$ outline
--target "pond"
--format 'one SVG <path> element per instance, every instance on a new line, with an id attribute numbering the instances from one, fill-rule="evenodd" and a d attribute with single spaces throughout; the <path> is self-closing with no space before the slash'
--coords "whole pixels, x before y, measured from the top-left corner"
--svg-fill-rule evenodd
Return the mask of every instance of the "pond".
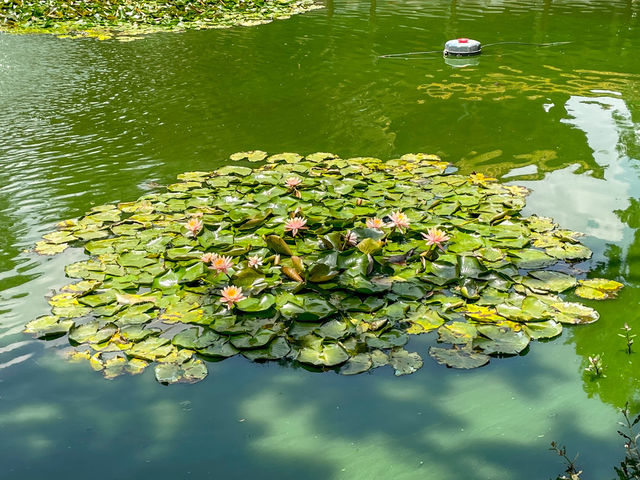
<path id="1" fill-rule="evenodd" d="M 628 400 L 636 413 L 640 408 L 639 353 L 628 355 L 619 334 L 625 322 L 640 332 L 637 304 L 640 293 L 640 72 L 637 59 L 640 6 L 633 1 L 483 1 L 385 2 L 329 1 L 324 9 L 258 27 L 151 35 L 135 42 L 58 39 L 50 36 L 0 35 L 0 457 L 3 479 L 73 478 L 82 472 L 96 478 L 238 478 L 243 475 L 264 478 L 356 479 L 381 478 L 493 479 L 552 478 L 565 467 L 547 447 L 554 440 L 566 445 L 587 478 L 610 478 L 625 452 L 616 433 L 619 410 Z M 585 303 L 600 311 L 599 323 L 564 330 L 561 339 L 537 343 L 524 354 L 469 371 L 450 370 L 428 358 L 427 348 L 437 344 L 435 334 L 413 336 L 407 348 L 424 356 L 424 367 L 412 375 L 396 377 L 388 367 L 352 377 L 311 372 L 290 363 L 255 364 L 241 357 L 208 364 L 209 378 L 197 384 L 164 386 L 156 382 L 152 371 L 107 381 L 84 365 L 59 360 L 66 339 L 43 342 L 21 333 L 26 322 L 50 311 L 45 296 L 65 284 L 64 265 L 85 257 L 78 248 L 50 258 L 28 252 L 59 220 L 82 215 L 93 205 L 134 200 L 188 170 L 210 170 L 225 165 L 230 153 L 256 148 L 271 152 L 332 152 L 343 157 L 372 155 L 386 160 L 410 152 L 436 153 L 467 175 L 475 171 L 532 189 L 524 213 L 551 216 L 563 227 L 587 233 L 584 243 L 595 252 L 587 266 L 597 275 L 626 284 L 617 300 Z M 549 46 L 507 44 L 491 46 L 463 69 L 437 54 L 407 59 L 378 58 L 382 54 L 439 50 L 446 40 L 464 35 L 485 42 L 572 43 Z M 594 378 L 584 371 L 589 356 L 603 354 L 606 377 Z"/>

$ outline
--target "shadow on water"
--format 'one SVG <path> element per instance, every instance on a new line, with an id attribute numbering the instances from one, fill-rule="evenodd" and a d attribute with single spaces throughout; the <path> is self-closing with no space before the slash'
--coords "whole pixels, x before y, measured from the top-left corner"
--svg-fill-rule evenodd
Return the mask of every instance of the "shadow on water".
<path id="1" fill-rule="evenodd" d="M 395 378 L 388 369 L 354 377 L 342 377 L 331 373 L 314 374 L 286 363 L 286 369 L 276 364 L 254 365 L 240 358 L 210 365 L 210 376 L 204 382 L 191 386 L 164 387 L 154 382 L 152 373 L 106 381 L 83 365 L 70 364 L 48 353 L 9 373 L 3 381 L 0 448 L 7 478 L 73 477 L 74 472 L 91 470 L 93 478 L 184 478 L 194 476 L 237 479 L 242 475 L 258 475 L 262 478 L 377 478 L 392 475 L 396 478 L 522 478 L 522 472 L 540 472 L 535 478 L 552 477 L 562 465 L 546 451 L 550 440 L 573 439 L 571 447 L 590 454 L 583 462 L 590 472 L 603 474 L 609 471 L 603 466 L 618 459 L 610 438 L 616 433 L 613 420 L 590 422 L 588 412 L 576 409 L 570 391 L 576 379 L 572 369 L 561 368 L 548 356 L 561 355 L 562 345 L 535 344 L 529 356 L 494 361 L 491 366 L 472 372 L 449 371 L 435 364 L 425 353 L 428 342 L 421 338 L 412 346 L 425 356 L 425 367 L 413 376 Z M 33 395 L 36 384 L 46 384 L 46 396 Z"/>
<path id="2" fill-rule="evenodd" d="M 257 28 L 153 36 L 137 43 L 67 41 L 42 37 L 0 37 L 0 164 L 0 301 L 0 462 L 3 479 L 75 478 L 82 474 L 97 478 L 237 478 L 248 475 L 264 478 L 486 478 L 552 478 L 563 466 L 547 449 L 553 439 L 581 453 L 580 466 L 593 478 L 608 478 L 623 454 L 616 430 L 616 408 L 640 392 L 636 355 L 626 356 L 615 334 L 626 320 L 638 331 L 638 233 L 637 110 L 640 100 L 636 78 L 638 2 L 411 1 L 398 3 L 378 2 L 330 2 L 329 9 Z M 529 211 L 553 216 L 562 226 L 588 232 L 598 276 L 620 279 L 630 285 L 615 302 L 596 304 L 602 320 L 589 327 L 570 329 L 556 342 L 534 343 L 527 356 L 499 360 L 474 372 L 449 371 L 435 364 L 425 352 L 432 337 L 415 339 L 413 347 L 425 358 L 425 367 L 414 375 L 395 379 L 388 369 L 355 377 L 319 374 L 273 364 L 254 365 L 240 358 L 210 365 L 211 376 L 199 385 L 163 387 L 155 382 L 153 373 L 107 381 L 83 365 L 70 364 L 56 357 L 51 346 L 19 334 L 25 322 L 48 311 L 43 295 L 65 283 L 62 268 L 77 251 L 47 260 L 20 253 L 59 220 L 84 213 L 90 205 L 138 198 L 152 181 L 171 182 L 180 171 L 214 169 L 232 152 L 251 148 L 280 151 L 333 151 L 343 156 L 372 155 L 384 158 L 412 151 L 440 152 L 464 171 L 478 170 L 497 176 L 525 167 L 533 189 Z M 498 49 L 472 69 L 457 71 L 442 62 L 377 62 L 380 53 L 439 48 L 445 40 L 464 34 L 486 41 L 574 41 L 571 51 Z M 595 381 L 581 374 L 588 356 L 605 350 L 606 377 Z"/>

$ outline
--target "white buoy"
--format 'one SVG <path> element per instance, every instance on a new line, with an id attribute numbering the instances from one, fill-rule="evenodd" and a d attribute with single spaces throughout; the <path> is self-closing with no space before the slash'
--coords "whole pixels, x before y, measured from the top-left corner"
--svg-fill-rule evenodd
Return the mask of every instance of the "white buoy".
<path id="1" fill-rule="evenodd" d="M 457 38 L 459 39 L 450 40 L 445 43 L 444 52 L 444 56 L 450 56 L 457 57 L 477 55 L 481 53 L 481 44 L 479 41 L 466 38 Z"/>

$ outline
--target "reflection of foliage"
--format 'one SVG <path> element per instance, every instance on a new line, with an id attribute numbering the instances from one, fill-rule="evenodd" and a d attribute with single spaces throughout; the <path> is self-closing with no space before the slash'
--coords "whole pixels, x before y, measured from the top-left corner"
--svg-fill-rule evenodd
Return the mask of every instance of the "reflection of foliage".
<path id="1" fill-rule="evenodd" d="M 614 467 L 618 480 L 640 480 L 640 454 L 638 444 L 640 437 L 640 433 L 635 433 L 635 427 L 640 421 L 640 414 L 632 419 L 628 403 L 619 411 L 623 414 L 624 421 L 617 423 L 623 428 L 617 432 L 624 440 L 625 456 L 619 467 Z M 565 474 L 558 475 L 555 480 L 578 480 L 583 472 L 576 466 L 577 454 L 572 461 L 567 455 L 567 451 L 565 446 L 560 446 L 557 442 L 553 441 L 550 449 L 563 459 L 566 465 Z"/>
<path id="2" fill-rule="evenodd" d="M 71 357 L 88 359 L 109 378 L 125 372 L 139 373 L 151 362 L 158 362 L 155 375 L 161 382 L 196 381 L 205 377 L 207 368 L 196 355 L 220 359 L 240 354 L 252 360 L 290 359 L 319 368 L 339 368 L 342 374 L 357 374 L 389 363 L 398 375 L 411 373 L 423 365 L 419 355 L 403 350 L 409 335 L 438 330 L 439 340 L 453 348 L 431 347 L 430 354 L 440 363 L 457 368 L 473 368 L 488 364 L 491 355 L 517 355 L 527 348 L 531 340 L 557 337 L 564 324 L 588 324 L 598 319 L 597 311 L 578 303 L 564 302 L 560 292 L 606 289 L 606 299 L 622 286 L 616 282 L 579 280 L 568 274 L 572 262 L 591 257 L 591 251 L 577 241 L 577 233 L 560 229 L 550 218 L 518 216 L 528 190 L 515 186 L 503 186 L 481 173 L 466 176 L 444 173 L 449 164 L 432 155 L 410 155 L 385 163 L 373 158 L 340 159 L 330 154 L 313 154 L 305 158 L 293 153 L 270 156 L 257 151 L 231 155 L 232 161 L 268 162 L 258 169 L 229 165 L 212 172 L 190 172 L 180 175 L 181 182 L 169 186 L 166 193 L 147 195 L 135 202 L 95 207 L 85 217 L 60 223 L 58 231 L 46 235 L 35 249 L 42 254 L 57 254 L 71 245 L 82 245 L 93 258 L 66 266 L 67 275 L 81 279 L 51 298 L 52 314 L 29 322 L 26 330 L 41 338 L 67 334 L 74 348 Z"/>
<path id="3" fill-rule="evenodd" d="M 640 377 L 639 373 L 640 358 L 635 351 L 629 354 L 625 325 L 634 330 L 638 324 L 638 315 L 635 310 L 640 282 L 640 272 L 637 271 L 640 253 L 640 201 L 631 197 L 627 209 L 615 211 L 616 215 L 633 230 L 632 240 L 626 248 L 613 244 L 608 244 L 603 252 L 607 260 L 595 268 L 595 275 L 610 278 L 624 278 L 627 284 L 626 294 L 616 307 L 605 303 L 601 304 L 599 311 L 603 318 L 611 319 L 606 324 L 598 324 L 586 335 L 580 330 L 574 330 L 571 340 L 576 346 L 576 352 L 583 357 L 583 367 L 587 366 L 589 357 L 599 352 L 605 352 L 607 365 L 606 376 L 595 378 L 586 371 L 583 376 L 584 388 L 589 395 L 598 395 L 603 401 L 620 408 L 628 401 L 635 410 L 640 404 Z M 617 333 L 622 329 L 625 333 L 625 341 L 621 341 Z M 633 337 L 629 334 L 629 340 L 633 341 Z"/>
<path id="4" fill-rule="evenodd" d="M 577 454 L 572 460 L 567 455 L 566 446 L 560 445 L 552 440 L 550 450 L 554 452 L 563 459 L 566 465 L 565 472 L 564 474 L 558 476 L 555 480 L 579 480 L 582 471 L 578 469 L 576 463 L 578 456 Z"/>
<path id="5" fill-rule="evenodd" d="M 618 431 L 619 435 L 625 440 L 625 458 L 621 463 L 620 467 L 615 467 L 619 480 L 636 480 L 640 479 L 640 453 L 638 447 L 638 441 L 640 438 L 640 433 L 635 433 L 634 428 L 640 421 L 640 414 L 636 416 L 632 421 L 630 412 L 628 402 L 621 411 L 625 421 L 618 423 L 625 431 Z"/>
<path id="6" fill-rule="evenodd" d="M 238 25 L 250 26 L 268 22 L 275 18 L 286 18 L 290 15 L 300 13 L 321 7 L 310 0 L 282 0 L 275 2 L 264 0 L 194 0 L 151 2 L 124 0 L 28 0 L 26 1 L 5 1 L 0 4 L 0 28 L 10 31 L 56 33 L 83 36 L 96 36 L 101 39 L 108 38 L 116 31 L 125 31 L 130 34 L 146 33 L 163 29 L 208 28 Z"/>
<path id="7" fill-rule="evenodd" d="M 467 76 L 463 74 L 452 74 L 448 79 L 419 86 L 418 89 L 425 92 L 430 97 L 446 100 L 455 96 L 463 100 L 476 101 L 489 99 L 502 100 L 524 97 L 530 100 L 535 100 L 553 94 L 563 94 L 573 96 L 597 96 L 603 94 L 597 90 L 623 93 L 631 90 L 640 77 L 639 75 L 585 70 L 576 70 L 569 72 L 563 72 L 555 67 L 546 66 L 555 72 L 554 78 L 538 75 L 526 75 L 521 71 L 502 65 L 504 72 L 488 73 L 478 78 L 478 82 L 470 82 Z"/>

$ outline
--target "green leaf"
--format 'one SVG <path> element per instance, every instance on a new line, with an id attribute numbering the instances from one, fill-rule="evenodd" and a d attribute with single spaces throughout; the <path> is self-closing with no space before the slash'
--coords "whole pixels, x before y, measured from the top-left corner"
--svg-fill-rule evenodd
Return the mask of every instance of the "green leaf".
<path id="1" fill-rule="evenodd" d="M 430 347 L 429 352 L 430 356 L 434 358 L 439 363 L 452 368 L 461 369 L 471 369 L 481 367 L 489 363 L 490 357 L 485 354 L 477 352 L 468 347 L 462 348 L 452 348 L 452 349 L 436 347 Z"/>
<path id="2" fill-rule="evenodd" d="M 374 253 L 378 251 L 382 248 L 382 243 L 380 240 L 376 240 L 372 238 L 366 238 L 357 244 L 357 249 L 363 253 L 368 255 Z"/>
<path id="3" fill-rule="evenodd" d="M 465 322 L 454 322 L 441 326 L 438 330 L 439 337 L 437 341 L 457 345 L 471 344 L 476 336 L 477 335 L 477 331 L 476 327 Z"/>
<path id="4" fill-rule="evenodd" d="M 277 337 L 263 349 L 244 350 L 241 354 L 247 358 L 254 361 L 259 360 L 275 360 L 283 358 L 287 356 L 291 349 L 284 337 Z"/>
<path id="5" fill-rule="evenodd" d="M 573 324 L 586 324 L 595 322 L 599 319 L 599 315 L 597 311 L 591 308 L 578 303 L 568 302 L 557 302 L 552 304 L 552 307 L 560 313 L 554 316 L 554 319 L 562 323 Z"/>
<path id="6" fill-rule="evenodd" d="M 396 376 L 399 376 L 413 373 L 422 367 L 423 363 L 422 359 L 418 353 L 412 352 L 411 353 L 401 348 L 393 349 L 389 356 L 389 363 L 394 368 Z"/>
<path id="7" fill-rule="evenodd" d="M 34 320 L 33 320 L 26 324 L 24 332 L 31 334 L 38 338 L 45 338 L 45 337 L 61 335 L 67 333 L 74 325 L 74 320 L 62 320 L 56 316 L 41 316 Z"/>
<path id="8" fill-rule="evenodd" d="M 252 173 L 252 169 L 247 167 L 238 166 L 232 165 L 228 165 L 217 170 L 217 175 L 235 175 L 245 177 Z"/>
<path id="9" fill-rule="evenodd" d="M 270 294 L 265 294 L 258 297 L 250 297 L 240 301 L 236 304 L 236 308 L 242 311 L 249 312 L 262 312 L 267 310 L 275 305 L 276 301 L 274 296 Z"/>
<path id="10" fill-rule="evenodd" d="M 345 362 L 349 359 L 349 356 L 341 346 L 337 344 L 330 344 L 314 348 L 306 347 L 299 350 L 297 361 L 318 366 L 325 366 L 330 367 L 339 365 Z"/>
<path id="11" fill-rule="evenodd" d="M 569 275 L 553 271 L 535 271 L 528 274 L 531 276 L 524 277 L 521 283 L 534 291 L 539 290 L 554 292 L 562 292 L 574 287 L 577 283 L 577 280 Z"/>
<path id="12" fill-rule="evenodd" d="M 513 259 L 513 263 L 519 268 L 528 269 L 534 269 L 541 268 L 552 265 L 557 262 L 557 259 L 552 257 L 541 251 L 532 249 L 523 249 L 521 250 L 510 250 L 509 253 Z"/>
<path id="13" fill-rule="evenodd" d="M 474 348 L 479 348 L 487 354 L 505 354 L 514 355 L 518 354 L 528 346 L 530 339 L 528 335 L 522 330 L 517 331 L 505 326 L 491 325 L 479 325 L 476 330 L 484 336 L 475 338 L 473 344 Z"/>
<path id="14" fill-rule="evenodd" d="M 549 320 L 542 322 L 534 322 L 528 323 L 523 326 L 524 331 L 533 339 L 548 339 L 556 337 L 562 333 L 562 325 L 553 320 Z"/>
<path id="15" fill-rule="evenodd" d="M 371 355 L 367 353 L 361 353 L 352 357 L 344 364 L 340 370 L 341 375 L 353 375 L 365 372 L 372 368 L 373 364 L 372 362 Z"/>

